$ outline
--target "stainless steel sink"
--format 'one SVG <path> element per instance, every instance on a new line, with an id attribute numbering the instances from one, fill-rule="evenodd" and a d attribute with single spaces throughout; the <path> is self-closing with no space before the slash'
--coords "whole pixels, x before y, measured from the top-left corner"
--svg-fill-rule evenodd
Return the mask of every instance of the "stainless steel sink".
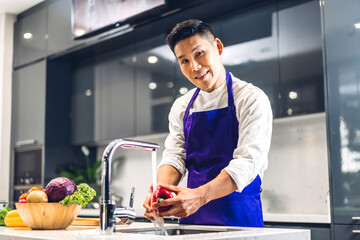
<path id="1" fill-rule="evenodd" d="M 214 233 L 227 232 L 242 231 L 246 231 L 245 229 L 235 228 L 222 227 L 218 227 L 200 226 L 168 226 L 166 228 L 168 235 L 172 236 L 175 235 L 182 235 L 197 234 Z M 127 233 L 141 234 L 156 235 L 163 235 L 161 230 L 157 230 L 156 232 L 154 228 L 137 228 L 131 229 L 120 229 L 116 232 Z"/>

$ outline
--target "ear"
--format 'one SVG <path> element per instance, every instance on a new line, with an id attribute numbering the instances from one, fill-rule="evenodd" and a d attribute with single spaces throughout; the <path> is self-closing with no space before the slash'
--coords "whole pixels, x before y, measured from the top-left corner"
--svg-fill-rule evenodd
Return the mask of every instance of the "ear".
<path id="1" fill-rule="evenodd" d="M 215 42 L 219 53 L 219 57 L 222 53 L 223 51 L 223 45 L 219 38 L 215 38 Z"/>

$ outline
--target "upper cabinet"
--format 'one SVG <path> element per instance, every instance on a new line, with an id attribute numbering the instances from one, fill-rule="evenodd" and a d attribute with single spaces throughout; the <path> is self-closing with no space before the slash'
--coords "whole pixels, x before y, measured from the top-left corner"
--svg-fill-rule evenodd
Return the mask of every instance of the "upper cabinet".
<path id="1" fill-rule="evenodd" d="M 282 107 L 281 116 L 286 116 L 312 113 L 325 111 L 324 106 L 324 89 L 322 51 L 320 7 L 318 1 L 313 1 L 293 6 L 284 1 L 279 4 L 278 19 L 278 27 L 279 36 L 278 40 L 279 48 L 279 63 L 281 86 L 280 92 Z"/>
<path id="2" fill-rule="evenodd" d="M 47 8 L 43 7 L 37 9 L 32 13 L 17 19 L 17 22 L 15 23 L 14 36 L 14 67 L 15 67 L 43 58 L 46 54 L 46 43 L 47 33 L 46 24 Z"/>
<path id="3" fill-rule="evenodd" d="M 14 67 L 18 67 L 22 65 L 30 63 L 52 54 L 57 54 L 84 43 L 88 40 L 73 40 L 72 33 L 72 15 L 71 8 L 72 0 L 55 0 L 51 1 L 46 1 L 25 13 L 18 16 L 14 31 Z"/>
<path id="4" fill-rule="evenodd" d="M 278 25 L 276 4 L 233 15 L 224 20 L 222 25 L 223 30 L 223 34 L 222 38 L 225 46 L 224 51 L 222 56 L 225 67 L 229 72 L 233 73 L 235 77 L 250 83 L 260 88 L 266 93 L 270 100 L 274 117 L 279 117 L 281 109 L 279 102 L 279 91 L 280 85 L 279 76 L 278 53 Z"/>
<path id="5" fill-rule="evenodd" d="M 59 52 L 67 49 L 72 47 L 76 45 L 76 41 L 72 39 L 71 12 L 71 0 L 59 0 L 49 4 L 48 9 L 48 15 L 47 24 L 48 22 L 47 31 L 48 36 L 47 47 L 47 54 L 51 54 Z"/>
<path id="6" fill-rule="evenodd" d="M 44 144 L 45 122 L 45 103 L 46 73 L 46 64 L 44 60 L 35 64 L 19 69 L 14 72 L 13 89 L 13 115 L 12 119 L 13 137 L 13 142 L 14 146 L 19 146 L 33 144 Z"/>

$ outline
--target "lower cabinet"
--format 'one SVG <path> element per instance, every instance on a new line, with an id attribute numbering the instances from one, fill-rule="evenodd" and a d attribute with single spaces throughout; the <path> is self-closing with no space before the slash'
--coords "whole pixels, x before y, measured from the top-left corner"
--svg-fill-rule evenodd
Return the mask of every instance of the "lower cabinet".
<path id="1" fill-rule="evenodd" d="M 332 240 L 360 240 L 360 225 L 334 225 L 334 235 L 333 233 L 334 239 Z"/>

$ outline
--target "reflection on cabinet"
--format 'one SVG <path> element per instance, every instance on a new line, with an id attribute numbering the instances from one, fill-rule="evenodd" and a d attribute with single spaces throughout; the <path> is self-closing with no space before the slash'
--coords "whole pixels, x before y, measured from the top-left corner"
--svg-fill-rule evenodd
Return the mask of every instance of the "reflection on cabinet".
<path id="1" fill-rule="evenodd" d="M 13 116 L 12 121 L 13 135 L 13 139 L 12 143 L 16 146 L 24 144 L 44 144 L 45 122 L 45 98 L 46 76 L 46 65 L 45 61 L 42 61 L 14 71 L 13 88 Z"/>
<path id="2" fill-rule="evenodd" d="M 34 12 L 21 18 L 19 18 L 15 24 L 14 31 L 14 67 L 19 66 L 28 63 L 32 62 L 45 56 L 46 52 L 46 35 L 47 31 L 46 26 L 46 20 L 47 8 L 43 7 Z"/>

